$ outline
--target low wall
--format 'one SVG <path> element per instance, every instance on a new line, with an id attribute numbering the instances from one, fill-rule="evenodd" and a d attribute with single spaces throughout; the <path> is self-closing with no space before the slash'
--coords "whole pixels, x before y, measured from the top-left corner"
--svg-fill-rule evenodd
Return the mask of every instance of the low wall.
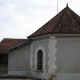
<path id="1" fill-rule="evenodd" d="M 80 73 L 57 73 L 57 75 L 56 80 L 80 80 Z"/>
<path id="2" fill-rule="evenodd" d="M 8 66 L 0 66 L 0 73 L 7 73 L 8 69 Z"/>
<path id="3" fill-rule="evenodd" d="M 42 80 L 36 77 L 32 77 L 22 76 L 12 76 L 4 75 L 0 75 L 0 80 Z"/>

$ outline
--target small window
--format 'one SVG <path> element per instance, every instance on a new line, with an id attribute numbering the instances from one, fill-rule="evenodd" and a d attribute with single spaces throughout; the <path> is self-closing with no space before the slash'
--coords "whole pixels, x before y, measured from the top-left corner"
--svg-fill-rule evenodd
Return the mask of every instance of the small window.
<path id="1" fill-rule="evenodd" d="M 37 56 L 37 70 L 43 70 L 43 54 L 42 50 L 39 50 Z"/>
<path id="2" fill-rule="evenodd" d="M 6 65 L 7 67 L 8 63 L 8 55 L 0 55 L 0 64 L 1 66 Z"/>

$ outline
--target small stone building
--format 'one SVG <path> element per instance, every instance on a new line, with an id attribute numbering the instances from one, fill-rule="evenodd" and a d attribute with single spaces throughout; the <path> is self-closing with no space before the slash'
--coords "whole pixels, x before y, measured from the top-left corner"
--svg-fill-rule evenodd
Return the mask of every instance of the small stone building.
<path id="1" fill-rule="evenodd" d="M 26 75 L 31 75 L 35 77 L 37 77 L 48 80 L 48 79 L 52 79 L 52 78 L 56 80 L 79 80 L 80 78 L 80 62 L 79 64 L 80 58 L 80 24 L 80 16 L 79 16 L 72 10 L 67 6 L 65 8 L 49 21 L 40 28 L 35 32 L 32 35 L 28 36 L 28 40 L 27 38 L 26 43 L 23 42 L 25 41 L 21 42 L 25 44 L 19 44 L 21 46 L 15 45 L 16 46 L 15 48 L 11 47 L 7 48 L 8 54 L 8 75 L 23 75 L 28 76 Z"/>

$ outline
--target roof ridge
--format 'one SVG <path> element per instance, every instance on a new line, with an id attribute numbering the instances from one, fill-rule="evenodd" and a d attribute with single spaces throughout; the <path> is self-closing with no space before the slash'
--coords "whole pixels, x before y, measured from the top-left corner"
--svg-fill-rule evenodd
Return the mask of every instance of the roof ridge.
<path id="1" fill-rule="evenodd" d="M 53 28 L 51 32 L 51 33 L 55 30 L 56 30 L 58 24 L 62 18 L 68 7 L 67 5 L 62 11 L 62 13 L 58 20 L 57 21 L 57 22 Z M 64 12 L 63 13 L 63 11 L 64 11 Z M 58 14 L 59 14 L 59 13 L 58 12 Z"/>

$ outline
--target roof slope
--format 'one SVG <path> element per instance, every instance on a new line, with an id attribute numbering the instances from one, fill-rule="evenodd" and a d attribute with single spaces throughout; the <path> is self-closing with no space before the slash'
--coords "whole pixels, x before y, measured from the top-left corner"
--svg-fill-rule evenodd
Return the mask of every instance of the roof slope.
<path id="1" fill-rule="evenodd" d="M 6 50 L 7 49 L 3 47 L 1 43 L 0 44 L 0 54 L 7 54 L 9 52 Z"/>
<path id="2" fill-rule="evenodd" d="M 68 34 L 80 34 L 80 17 L 73 11 L 68 7 L 68 4 L 65 8 L 54 17 L 39 29 L 27 38 L 30 38 L 43 35 L 48 34 L 65 34 L 63 33 Z"/>
<path id="3" fill-rule="evenodd" d="M 2 46 L 6 48 L 13 47 L 11 46 L 16 46 L 16 45 L 27 41 L 27 39 L 14 39 L 8 38 L 4 38 L 1 42 Z"/>
<path id="4" fill-rule="evenodd" d="M 25 43 L 30 41 L 27 39 L 14 39 L 8 38 L 4 38 L 0 43 L 0 54 L 4 53 L 8 53 L 7 49 L 9 48 L 13 49 L 14 47 L 20 44 Z M 11 47 L 12 47 L 13 48 L 11 48 Z"/>

